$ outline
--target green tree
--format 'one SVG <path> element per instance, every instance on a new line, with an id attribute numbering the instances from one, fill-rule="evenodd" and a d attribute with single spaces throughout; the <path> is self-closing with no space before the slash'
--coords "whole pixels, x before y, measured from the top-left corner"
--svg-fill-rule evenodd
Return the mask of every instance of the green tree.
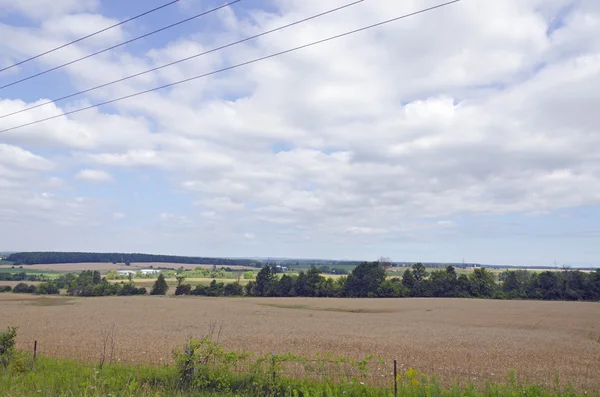
<path id="1" fill-rule="evenodd" d="M 150 294 L 153 295 L 166 295 L 166 294 L 169 289 L 169 287 L 162 273 L 160 273 L 151 290 Z"/>
<path id="2" fill-rule="evenodd" d="M 319 295 L 319 286 L 323 278 L 320 274 L 321 274 L 321 270 L 320 270 L 313 265 L 306 273 L 307 287 L 307 292 L 308 296 L 312 296 L 314 297 Z"/>
<path id="3" fill-rule="evenodd" d="M 244 293 L 243 287 L 238 282 L 234 282 L 234 283 L 227 284 L 224 289 L 224 295 L 227 296 L 242 296 Z"/>
<path id="4" fill-rule="evenodd" d="M 270 266 L 266 266 L 261 269 L 257 275 L 256 280 L 256 284 L 254 288 L 254 292 L 255 296 L 263 296 L 265 297 L 274 295 L 277 278 L 273 270 Z"/>
<path id="5" fill-rule="evenodd" d="M 417 283 L 427 278 L 428 274 L 425 267 L 422 263 L 417 263 L 412 266 L 413 271 L 413 275 Z"/>
<path id="6" fill-rule="evenodd" d="M 403 275 L 402 280 L 403 285 L 410 290 L 411 289 L 413 288 L 416 282 L 416 280 L 413 273 L 411 269 L 406 269 Z"/>
<path id="7" fill-rule="evenodd" d="M 377 294 L 381 285 L 385 279 L 385 270 L 380 266 L 378 262 L 363 262 L 356 267 L 347 278 L 344 291 L 344 295 L 350 297 L 375 297 Z"/>
<path id="8" fill-rule="evenodd" d="M 476 268 L 469 276 L 469 288 L 472 296 L 477 297 L 492 297 L 496 290 L 497 286 L 495 282 L 493 274 L 487 270 L 483 268 Z"/>
<path id="9" fill-rule="evenodd" d="M 284 273 L 279 280 L 275 288 L 275 295 L 279 297 L 290 297 L 295 295 L 294 284 L 294 279 L 290 276 Z"/>

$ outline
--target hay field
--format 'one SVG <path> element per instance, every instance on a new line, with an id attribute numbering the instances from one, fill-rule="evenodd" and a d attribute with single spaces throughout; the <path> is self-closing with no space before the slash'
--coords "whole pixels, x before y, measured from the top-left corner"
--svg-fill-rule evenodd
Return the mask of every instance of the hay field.
<path id="1" fill-rule="evenodd" d="M 436 373 L 446 385 L 455 378 L 480 382 L 486 379 L 502 382 L 510 370 L 515 368 L 519 379 L 554 384 L 558 372 L 561 383 L 570 382 L 580 390 L 600 390 L 600 303 L 501 301 L 466 299 L 348 299 L 160 297 L 108 297 L 90 298 L 40 297 L 12 294 L 0 294 L 0 329 L 13 324 L 19 327 L 18 342 L 20 347 L 29 349 L 37 338 L 40 353 L 97 361 L 100 355 L 102 332 L 114 326 L 116 330 L 116 350 L 118 358 L 123 361 L 156 363 L 169 362 L 172 348 L 184 343 L 186 337 L 204 335 L 212 322 L 222 324 L 221 341 L 230 349 L 244 349 L 260 353 L 289 351 L 309 356 L 319 352 L 330 352 L 358 358 L 373 353 L 387 360 L 397 359 L 401 368 L 415 367 L 429 373 Z"/>
<path id="2" fill-rule="evenodd" d="M 9 286 L 14 288 L 14 287 L 20 283 L 24 283 L 28 285 L 38 285 L 42 282 L 38 281 L 26 281 L 28 280 L 20 281 L 4 281 L 0 280 L 0 286 Z M 0 311 L 1 313 L 1 308 Z M 0 301 L 1 303 L 1 299 Z"/>

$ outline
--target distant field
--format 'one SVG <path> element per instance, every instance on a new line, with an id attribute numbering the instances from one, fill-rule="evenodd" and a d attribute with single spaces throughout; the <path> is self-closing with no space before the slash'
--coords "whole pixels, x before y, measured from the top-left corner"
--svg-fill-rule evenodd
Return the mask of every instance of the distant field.
<path id="1" fill-rule="evenodd" d="M 157 268 L 177 269 L 181 267 L 185 269 L 192 270 L 198 267 L 211 269 L 214 265 L 198 265 L 171 263 L 161 263 L 157 262 L 143 263 L 131 263 L 131 266 L 126 266 L 123 264 L 117 264 L 102 262 L 95 263 L 71 263 L 49 264 L 23 265 L 23 269 L 18 270 L 50 270 L 66 272 L 73 272 L 87 270 L 97 270 L 103 272 L 107 272 L 110 270 L 133 270 L 152 267 Z M 246 269 L 254 269 L 243 266 L 237 266 L 232 268 L 243 270 Z M 0 268 L 9 268 L 12 266 L 6 265 L 0 266 Z"/>
<path id="2" fill-rule="evenodd" d="M 22 268 L 14 268 L 14 269 L 9 266 L 0 266 L 0 273 L 8 273 L 12 274 L 17 273 L 25 273 L 28 275 L 44 275 L 50 278 L 55 278 L 66 272 L 48 270 L 42 270 L 30 269 L 25 267 L 21 269 Z"/>
<path id="3" fill-rule="evenodd" d="M 24 283 L 28 285 L 37 285 L 41 283 L 42 282 L 36 281 L 6 281 L 0 280 L 0 286 L 7 286 L 14 287 L 18 284 L 20 283 Z M 1 309 L 0 312 L 1 314 Z"/>
<path id="4" fill-rule="evenodd" d="M 160 297 L 145 296 L 85 298 L 28 296 L 30 295 L 0 294 L 0 329 L 10 325 L 19 326 L 18 346 L 30 350 L 34 340 L 38 340 L 38 350 L 41 354 L 72 357 L 92 361 L 99 360 L 103 332 L 115 326 L 117 356 L 121 361 L 156 363 L 170 362 L 172 348 L 184 343 L 187 337 L 204 335 L 212 323 L 222 325 L 221 340 L 227 348 L 265 353 L 291 352 L 310 356 L 318 352 L 330 352 L 356 358 L 375 353 L 387 361 L 397 359 L 401 369 L 415 367 L 430 373 L 436 373 L 446 385 L 455 378 L 480 382 L 486 379 L 502 382 L 512 368 L 520 379 L 553 385 L 558 374 L 560 383 L 570 382 L 579 390 L 600 390 L 600 303 L 562 302 L 506 301 L 467 299 L 350 299 Z"/>

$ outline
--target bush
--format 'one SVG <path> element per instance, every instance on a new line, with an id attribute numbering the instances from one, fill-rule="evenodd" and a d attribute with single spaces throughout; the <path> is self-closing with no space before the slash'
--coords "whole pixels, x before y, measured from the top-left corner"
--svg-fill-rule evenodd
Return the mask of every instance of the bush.
<path id="1" fill-rule="evenodd" d="M 236 282 L 235 283 L 227 284 L 224 289 L 224 295 L 227 296 L 242 296 L 244 293 L 243 286 Z"/>
<path id="2" fill-rule="evenodd" d="M 19 283 L 13 288 L 13 292 L 16 293 L 34 293 L 36 289 L 37 288 L 33 285 L 28 285 L 24 283 Z"/>
<path id="3" fill-rule="evenodd" d="M 181 284 L 177 286 L 175 291 L 175 295 L 190 295 L 192 291 L 192 288 L 190 284 Z"/>
<path id="4" fill-rule="evenodd" d="M 15 347 L 16 332 L 16 328 L 12 327 L 8 327 L 6 331 L 0 333 L 0 364 L 5 368 L 7 368 L 13 358 Z"/>
<path id="5" fill-rule="evenodd" d="M 0 293 L 5 292 L 11 292 L 12 290 L 13 289 L 9 286 L 0 286 Z"/>

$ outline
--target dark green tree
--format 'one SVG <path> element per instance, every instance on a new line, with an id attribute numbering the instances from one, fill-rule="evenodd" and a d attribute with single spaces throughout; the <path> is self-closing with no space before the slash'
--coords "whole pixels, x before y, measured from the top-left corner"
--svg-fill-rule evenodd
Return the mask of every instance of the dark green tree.
<path id="1" fill-rule="evenodd" d="M 233 282 L 235 283 L 230 283 L 225 286 L 224 289 L 224 293 L 222 293 L 226 296 L 241 296 L 244 294 L 244 290 L 242 286 L 242 285 L 237 282 Z"/>
<path id="2" fill-rule="evenodd" d="M 377 296 L 378 291 L 386 276 L 385 271 L 379 264 L 378 262 L 363 262 L 356 267 L 347 278 L 344 290 L 344 295 L 350 297 L 373 297 Z"/>
<path id="3" fill-rule="evenodd" d="M 406 269 L 403 275 L 402 280 L 403 285 L 410 290 L 411 289 L 413 288 L 415 283 L 416 283 L 416 280 L 411 269 Z"/>
<path id="4" fill-rule="evenodd" d="M 257 275 L 256 279 L 256 283 L 254 289 L 254 296 L 261 296 L 265 297 L 274 295 L 277 281 L 277 277 L 273 270 L 270 266 L 266 266 L 261 269 Z"/>
<path id="5" fill-rule="evenodd" d="M 422 263 L 417 263 L 412 266 L 413 274 L 414 277 L 417 282 L 419 282 L 427 278 L 428 274 L 425 267 Z"/>
<path id="6" fill-rule="evenodd" d="M 168 291 L 169 287 L 162 273 L 160 273 L 150 292 L 151 295 L 165 295 Z"/>
<path id="7" fill-rule="evenodd" d="M 492 297 L 496 291 L 497 286 L 495 282 L 493 274 L 487 270 L 483 268 L 476 268 L 469 276 L 469 286 L 470 292 L 472 296 L 481 298 L 488 297 Z"/>

